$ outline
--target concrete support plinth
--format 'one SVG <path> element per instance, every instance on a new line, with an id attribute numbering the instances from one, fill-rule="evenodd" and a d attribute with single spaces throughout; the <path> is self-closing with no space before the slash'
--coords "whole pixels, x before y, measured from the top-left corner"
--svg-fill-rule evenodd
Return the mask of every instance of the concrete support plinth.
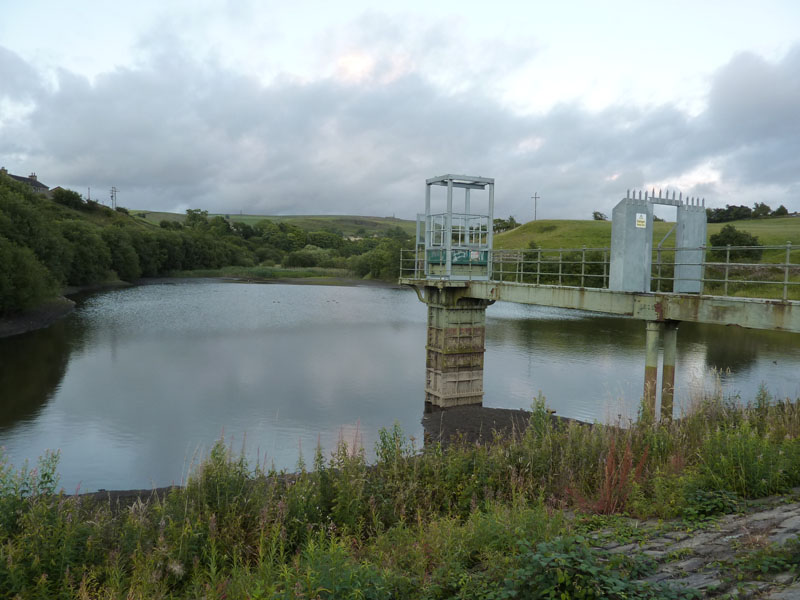
<path id="1" fill-rule="evenodd" d="M 485 345 L 485 309 L 492 302 L 467 297 L 465 287 L 439 287 L 427 286 L 424 299 L 428 308 L 425 402 L 441 408 L 470 404 L 481 404 L 483 399 L 483 372 Z"/>
<path id="2" fill-rule="evenodd" d="M 671 420 L 673 415 L 673 406 L 674 390 L 677 337 L 678 322 L 672 321 L 666 321 L 663 332 L 663 358 L 662 381 L 661 404 L 661 420 Z"/>
<path id="3" fill-rule="evenodd" d="M 663 336 L 663 352 L 661 398 L 661 406 L 660 415 L 662 420 L 672 420 L 675 379 L 675 369 L 677 350 L 677 337 L 678 321 L 646 321 L 646 337 L 643 412 L 646 417 L 655 419 L 658 374 L 659 348 L 660 342 Z"/>
<path id="4" fill-rule="evenodd" d="M 652 321 L 646 321 L 646 343 L 644 385 L 644 407 L 647 415 L 651 417 L 655 415 L 659 351 L 659 341 L 661 336 L 662 326 L 662 322 Z"/>

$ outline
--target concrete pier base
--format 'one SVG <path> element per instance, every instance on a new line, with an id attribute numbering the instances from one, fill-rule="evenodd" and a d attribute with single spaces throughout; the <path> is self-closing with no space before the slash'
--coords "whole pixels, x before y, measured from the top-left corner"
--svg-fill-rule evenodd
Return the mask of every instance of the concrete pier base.
<path id="1" fill-rule="evenodd" d="M 671 420 L 673 415 L 673 406 L 676 356 L 677 352 L 677 336 L 678 322 L 674 321 L 667 321 L 664 326 L 663 333 L 663 357 L 662 380 L 661 403 L 661 420 Z"/>
<path id="2" fill-rule="evenodd" d="M 425 402 L 441 408 L 473 404 L 481 405 L 483 398 L 483 374 L 485 343 L 485 309 L 493 302 L 467 297 L 465 287 L 426 286 L 424 300 L 428 307 Z"/>
<path id="3" fill-rule="evenodd" d="M 677 350 L 677 332 L 679 321 L 646 321 L 646 330 L 645 364 L 643 406 L 645 415 L 651 418 L 656 419 L 656 407 L 659 357 L 659 347 L 663 339 L 662 375 L 660 416 L 662 420 L 672 420 L 675 379 L 675 369 Z"/>
<path id="4" fill-rule="evenodd" d="M 646 321 L 646 328 L 645 370 L 644 379 L 644 408 L 648 416 L 654 417 L 655 413 L 657 386 L 659 347 L 659 343 L 663 326 L 661 322 L 653 321 Z"/>

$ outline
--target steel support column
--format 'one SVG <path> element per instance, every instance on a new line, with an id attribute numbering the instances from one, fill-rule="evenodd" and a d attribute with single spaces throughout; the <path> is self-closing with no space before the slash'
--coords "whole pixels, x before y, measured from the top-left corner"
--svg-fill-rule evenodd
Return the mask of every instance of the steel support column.
<path id="1" fill-rule="evenodd" d="M 678 321 L 667 321 L 664 326 L 663 335 L 663 356 L 662 379 L 661 406 L 661 420 L 671 420 L 673 415 L 673 408 L 674 390 L 677 337 Z"/>
<path id="2" fill-rule="evenodd" d="M 646 344 L 645 363 L 644 386 L 644 405 L 646 416 L 655 417 L 655 409 L 657 386 L 659 343 L 663 324 L 657 321 L 646 321 Z"/>

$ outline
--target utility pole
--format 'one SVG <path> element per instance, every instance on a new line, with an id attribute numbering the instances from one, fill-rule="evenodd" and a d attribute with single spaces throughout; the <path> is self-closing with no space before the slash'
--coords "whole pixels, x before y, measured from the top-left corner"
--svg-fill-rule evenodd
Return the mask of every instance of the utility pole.
<path id="1" fill-rule="evenodd" d="M 537 219 L 537 202 L 540 197 L 539 197 L 537 192 L 536 191 L 532 197 L 531 197 L 534 202 L 534 221 L 538 220 Z"/>
<path id="2" fill-rule="evenodd" d="M 114 185 L 111 188 L 111 199 L 112 209 L 116 210 L 116 201 L 117 189 Z"/>

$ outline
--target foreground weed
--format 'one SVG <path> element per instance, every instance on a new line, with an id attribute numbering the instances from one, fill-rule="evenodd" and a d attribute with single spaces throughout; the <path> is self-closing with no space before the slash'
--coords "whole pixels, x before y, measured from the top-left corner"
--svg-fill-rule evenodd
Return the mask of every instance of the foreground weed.
<path id="1" fill-rule="evenodd" d="M 56 456 L 46 457 L 36 468 L 15 470 L 0 459 L 0 597 L 19 598 L 225 598 L 538 598 L 547 590 L 560 598 L 684 598 L 692 595 L 635 581 L 650 571 L 653 563 L 588 548 L 585 537 L 611 537 L 621 542 L 640 541 L 657 534 L 657 528 L 642 527 L 622 514 L 700 519 L 737 509 L 742 498 L 756 497 L 800 483 L 800 402 L 775 402 L 764 396 L 746 408 L 715 398 L 699 405 L 695 412 L 671 423 L 630 423 L 623 427 L 568 423 L 552 419 L 540 397 L 535 403 L 529 428 L 520 436 L 480 445 L 436 445 L 419 451 L 398 426 L 381 432 L 374 465 L 367 465 L 363 450 L 341 443 L 328 458 L 318 448 L 310 471 L 302 463 L 296 473 L 263 472 L 219 442 L 190 476 L 185 489 L 124 505 L 57 494 Z M 743 573 L 770 572 L 800 563 L 798 544 L 780 552 L 770 551 L 736 567 Z M 561 509 L 577 505 L 592 512 L 569 523 Z"/>
<path id="2" fill-rule="evenodd" d="M 559 539 L 533 546 L 526 542 L 521 543 L 517 566 L 506 580 L 504 587 L 494 597 L 498 599 L 519 598 L 535 599 L 560 598 L 565 600 L 589 598 L 614 600 L 631 599 L 678 599 L 701 598 L 700 594 L 694 590 L 674 589 L 664 585 L 635 581 L 654 570 L 655 564 L 652 560 L 644 558 L 631 558 L 621 554 L 613 554 L 590 548 L 583 537 L 559 538 Z"/>
<path id="3" fill-rule="evenodd" d="M 717 515 L 734 513 L 742 509 L 743 503 L 737 494 L 726 490 L 709 490 L 697 489 L 688 493 L 682 516 L 688 521 L 693 522 L 701 522 L 709 518 Z"/>

